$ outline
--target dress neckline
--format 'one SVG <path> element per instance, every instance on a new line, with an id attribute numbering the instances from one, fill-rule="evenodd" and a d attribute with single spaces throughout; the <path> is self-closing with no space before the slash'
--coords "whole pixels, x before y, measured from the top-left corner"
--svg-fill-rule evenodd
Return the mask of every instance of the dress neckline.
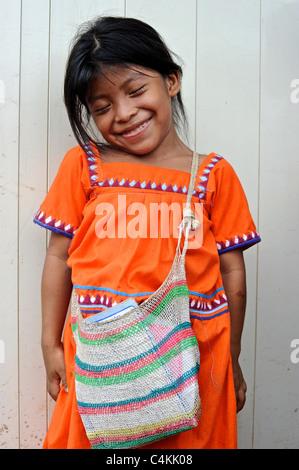
<path id="1" fill-rule="evenodd" d="M 177 173 L 183 173 L 190 176 L 191 172 L 189 171 L 163 167 L 152 165 L 134 162 L 124 161 L 119 161 L 103 162 L 101 159 L 101 163 L 103 166 L 106 165 L 130 166 L 132 165 L 136 167 L 141 168 L 143 167 L 147 169 L 153 170 L 156 172 L 160 170 L 169 172 L 173 171 Z M 203 167 L 205 167 L 207 163 L 212 157 L 215 154 L 212 152 L 205 156 L 205 157 L 201 162 L 199 166 L 198 171 Z"/>

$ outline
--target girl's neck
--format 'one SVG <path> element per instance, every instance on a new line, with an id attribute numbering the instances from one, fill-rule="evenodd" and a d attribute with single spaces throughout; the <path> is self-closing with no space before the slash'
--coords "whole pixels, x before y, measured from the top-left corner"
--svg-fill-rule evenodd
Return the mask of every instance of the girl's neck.
<path id="1" fill-rule="evenodd" d="M 105 163 L 114 162 L 129 162 L 158 167 L 188 171 L 192 160 L 193 151 L 185 145 L 177 135 L 176 136 L 171 144 L 165 145 L 161 144 L 158 148 L 147 154 L 143 155 L 130 154 L 115 148 L 109 147 L 100 151 L 101 160 Z"/>

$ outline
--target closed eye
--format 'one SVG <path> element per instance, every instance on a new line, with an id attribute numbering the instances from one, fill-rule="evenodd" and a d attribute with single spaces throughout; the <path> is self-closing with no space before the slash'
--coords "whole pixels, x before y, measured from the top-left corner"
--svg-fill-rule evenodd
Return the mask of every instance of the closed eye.
<path id="1" fill-rule="evenodd" d="M 141 86 L 141 87 L 129 93 L 130 96 L 135 96 L 141 94 L 144 90 L 144 86 Z"/>
<path id="2" fill-rule="evenodd" d="M 96 114 L 100 114 L 106 111 L 110 108 L 110 105 L 107 105 L 107 106 L 100 108 L 97 109 L 93 112 Z"/>

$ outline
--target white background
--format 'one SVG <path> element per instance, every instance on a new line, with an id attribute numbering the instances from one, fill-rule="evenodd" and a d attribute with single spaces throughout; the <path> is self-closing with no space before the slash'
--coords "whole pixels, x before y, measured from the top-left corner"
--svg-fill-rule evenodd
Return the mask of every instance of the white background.
<path id="1" fill-rule="evenodd" d="M 140 18 L 157 28 L 168 44 L 184 61 L 183 95 L 189 116 L 190 128 L 190 145 L 202 153 L 218 152 L 232 163 L 246 191 L 252 214 L 262 238 L 262 243 L 246 252 L 248 288 L 248 304 L 241 360 L 248 385 L 246 408 L 238 415 L 239 448 L 299 448 L 299 352 L 291 355 L 299 335 L 298 305 L 299 285 L 299 255 L 298 251 L 299 205 L 299 0 L 8 0 L 0 0 L 0 289 L 0 448 L 41 448 L 54 404 L 47 396 L 45 374 L 40 346 L 40 281 L 47 241 L 46 231 L 34 225 L 32 221 L 66 151 L 75 144 L 67 120 L 62 98 L 64 69 L 70 41 L 79 24 L 99 14 L 125 15 Z"/>

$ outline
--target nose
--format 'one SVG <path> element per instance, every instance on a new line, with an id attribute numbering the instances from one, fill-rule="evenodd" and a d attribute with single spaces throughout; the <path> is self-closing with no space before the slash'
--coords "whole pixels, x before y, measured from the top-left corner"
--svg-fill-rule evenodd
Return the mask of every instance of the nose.
<path id="1" fill-rule="evenodd" d="M 123 122 L 128 122 L 131 118 L 137 114 L 137 110 L 136 108 L 130 99 L 123 98 L 125 99 L 118 100 L 116 104 L 115 105 L 115 114 L 114 118 L 116 123 Z"/>

